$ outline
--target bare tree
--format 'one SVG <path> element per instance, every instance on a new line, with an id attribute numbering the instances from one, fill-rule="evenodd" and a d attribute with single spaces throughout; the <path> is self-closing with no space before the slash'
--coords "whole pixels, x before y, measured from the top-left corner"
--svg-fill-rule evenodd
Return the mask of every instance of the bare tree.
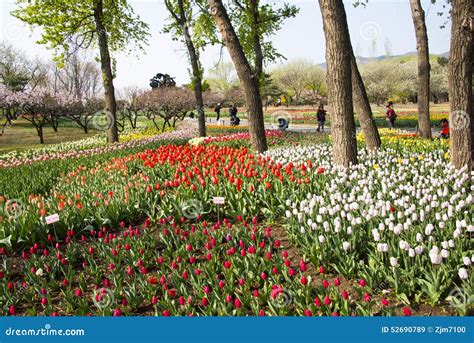
<path id="1" fill-rule="evenodd" d="M 79 50 L 74 51 L 76 52 L 71 53 L 62 68 L 58 68 L 56 62 L 52 67 L 53 70 L 54 86 L 55 91 L 60 91 L 72 94 L 79 98 L 88 98 L 96 96 L 102 89 L 100 82 L 100 72 L 96 62 L 88 59 L 86 55 L 81 55 Z"/>
<path id="2" fill-rule="evenodd" d="M 38 86 L 45 87 L 48 80 L 48 72 L 47 65 L 38 58 L 29 58 L 21 51 L 6 43 L 2 42 L 0 45 L 0 82 L 12 91 L 22 91 L 28 88 L 32 90 Z"/>

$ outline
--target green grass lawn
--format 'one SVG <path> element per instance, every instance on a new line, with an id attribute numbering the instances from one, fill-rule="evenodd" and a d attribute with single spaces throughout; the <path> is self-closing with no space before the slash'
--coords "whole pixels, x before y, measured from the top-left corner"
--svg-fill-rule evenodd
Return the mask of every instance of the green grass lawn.
<path id="1" fill-rule="evenodd" d="M 81 127 L 69 125 L 61 125 L 56 133 L 50 126 L 44 127 L 44 138 L 45 144 L 40 144 L 38 135 L 34 126 L 29 122 L 23 119 L 19 119 L 10 127 L 6 128 L 2 136 L 0 136 L 0 154 L 15 150 L 17 151 L 21 151 L 32 148 L 43 147 L 50 144 L 79 140 L 84 138 L 91 137 L 101 132 L 90 128 L 89 134 L 85 134 Z"/>

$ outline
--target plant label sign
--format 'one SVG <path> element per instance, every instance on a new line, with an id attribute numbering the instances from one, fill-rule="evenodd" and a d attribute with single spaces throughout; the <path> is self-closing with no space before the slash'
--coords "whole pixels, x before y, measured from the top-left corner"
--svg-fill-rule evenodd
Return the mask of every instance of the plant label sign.
<path id="1" fill-rule="evenodd" d="M 223 197 L 213 197 L 213 203 L 217 205 L 221 205 L 225 203 L 225 198 Z"/>
<path id="2" fill-rule="evenodd" d="M 46 224 L 48 224 L 48 225 L 59 221 L 59 216 L 57 213 L 46 217 L 45 218 Z"/>

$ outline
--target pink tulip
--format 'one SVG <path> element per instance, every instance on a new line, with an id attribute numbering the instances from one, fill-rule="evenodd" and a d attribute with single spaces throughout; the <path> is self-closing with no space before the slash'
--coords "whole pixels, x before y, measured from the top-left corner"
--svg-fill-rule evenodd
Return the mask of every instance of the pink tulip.
<path id="1" fill-rule="evenodd" d="M 237 298 L 234 300 L 234 305 L 236 308 L 240 308 L 242 305 L 241 301 Z"/>

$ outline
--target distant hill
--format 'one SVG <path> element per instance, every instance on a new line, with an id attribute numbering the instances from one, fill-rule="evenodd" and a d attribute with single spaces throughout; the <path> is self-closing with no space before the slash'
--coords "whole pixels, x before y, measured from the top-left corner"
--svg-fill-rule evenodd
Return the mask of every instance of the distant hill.
<path id="1" fill-rule="evenodd" d="M 359 56 L 357 59 L 358 63 L 363 64 L 373 61 L 380 61 L 388 59 L 404 58 L 409 57 L 415 57 L 417 54 L 416 50 L 411 52 L 408 52 L 404 54 L 398 55 L 390 55 L 392 56 L 383 55 L 376 57 L 372 58 Z M 449 58 L 449 52 L 444 52 L 446 53 L 438 54 L 431 54 L 431 56 L 435 56 Z M 326 67 L 326 63 L 319 63 L 318 66 L 325 69 Z"/>

